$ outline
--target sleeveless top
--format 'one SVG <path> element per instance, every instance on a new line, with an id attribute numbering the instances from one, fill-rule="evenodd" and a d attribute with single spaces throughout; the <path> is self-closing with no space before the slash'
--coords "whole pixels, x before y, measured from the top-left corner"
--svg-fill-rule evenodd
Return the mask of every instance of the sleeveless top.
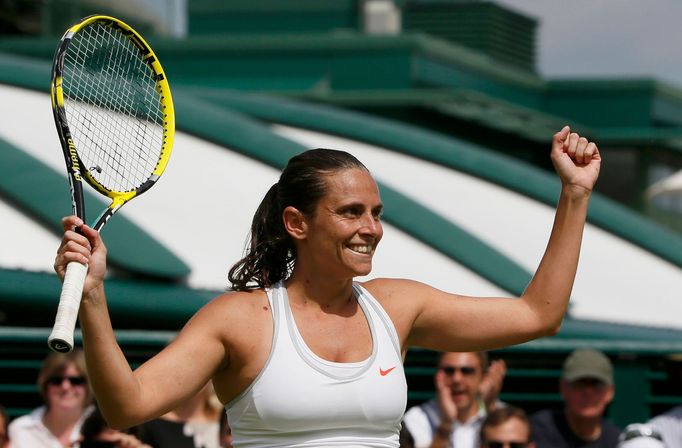
<path id="1" fill-rule="evenodd" d="M 379 303 L 361 285 L 353 284 L 353 291 L 369 325 L 372 339 L 372 352 L 369 358 L 361 362 L 341 363 L 328 361 L 316 356 L 305 343 L 296 326 L 285 287 L 280 282 L 267 292 L 273 315 L 274 333 L 270 355 L 262 370 L 250 386 L 226 406 L 227 413 L 235 447 L 399 447 L 399 430 L 407 399 L 407 387 L 397 333 L 390 319 Z"/>

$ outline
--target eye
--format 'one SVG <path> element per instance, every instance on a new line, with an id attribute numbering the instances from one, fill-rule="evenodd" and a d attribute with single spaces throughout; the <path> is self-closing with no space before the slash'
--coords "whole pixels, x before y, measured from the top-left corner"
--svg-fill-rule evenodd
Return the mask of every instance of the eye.
<path id="1" fill-rule="evenodd" d="M 343 209 L 342 208 L 341 214 L 344 216 L 350 217 L 354 217 L 358 216 L 362 214 L 360 207 L 356 206 L 350 206 Z"/>
<path id="2" fill-rule="evenodd" d="M 374 219 L 379 220 L 382 218 L 384 210 L 383 207 L 377 207 L 379 208 L 375 208 L 372 212 Z"/>

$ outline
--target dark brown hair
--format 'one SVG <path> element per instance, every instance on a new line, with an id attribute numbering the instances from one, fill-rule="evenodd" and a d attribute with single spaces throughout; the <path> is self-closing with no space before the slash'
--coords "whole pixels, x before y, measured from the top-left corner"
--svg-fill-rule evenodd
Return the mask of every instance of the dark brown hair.
<path id="1" fill-rule="evenodd" d="M 321 198 L 327 194 L 327 184 L 324 177 L 345 169 L 361 169 L 367 171 L 366 167 L 357 159 L 347 152 L 329 149 L 312 149 L 291 158 L 281 174 L 278 182 L 273 185 L 266 194 L 254 215 L 251 226 L 250 242 L 245 256 L 230 269 L 228 276 L 232 289 L 242 291 L 262 287 L 269 287 L 281 280 L 286 280 L 290 275 L 296 260 L 296 250 L 292 240 L 284 228 L 282 217 L 283 210 L 290 205 L 308 217 L 312 217 Z"/>

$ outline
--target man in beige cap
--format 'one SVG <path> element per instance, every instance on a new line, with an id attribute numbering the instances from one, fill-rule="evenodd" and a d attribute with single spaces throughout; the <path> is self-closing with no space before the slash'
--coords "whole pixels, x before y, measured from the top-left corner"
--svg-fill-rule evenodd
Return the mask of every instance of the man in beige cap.
<path id="1" fill-rule="evenodd" d="M 613 448 L 617 447 L 620 432 L 619 428 L 603 419 L 607 405 L 612 401 L 614 395 L 613 368 L 609 359 L 601 352 L 589 349 L 577 349 L 564 362 L 562 377 L 560 383 L 560 391 L 564 401 L 564 408 L 560 410 L 542 410 L 531 417 L 533 437 L 537 448 Z"/>

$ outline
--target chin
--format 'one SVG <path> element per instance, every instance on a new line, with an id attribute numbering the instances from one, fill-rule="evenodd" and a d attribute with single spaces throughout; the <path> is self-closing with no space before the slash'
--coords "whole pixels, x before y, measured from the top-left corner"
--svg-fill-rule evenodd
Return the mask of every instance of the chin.
<path id="1" fill-rule="evenodd" d="M 354 277 L 359 277 L 366 276 L 370 274 L 372 270 L 372 266 L 370 264 L 369 266 L 361 269 L 357 269 L 356 268 Z"/>

